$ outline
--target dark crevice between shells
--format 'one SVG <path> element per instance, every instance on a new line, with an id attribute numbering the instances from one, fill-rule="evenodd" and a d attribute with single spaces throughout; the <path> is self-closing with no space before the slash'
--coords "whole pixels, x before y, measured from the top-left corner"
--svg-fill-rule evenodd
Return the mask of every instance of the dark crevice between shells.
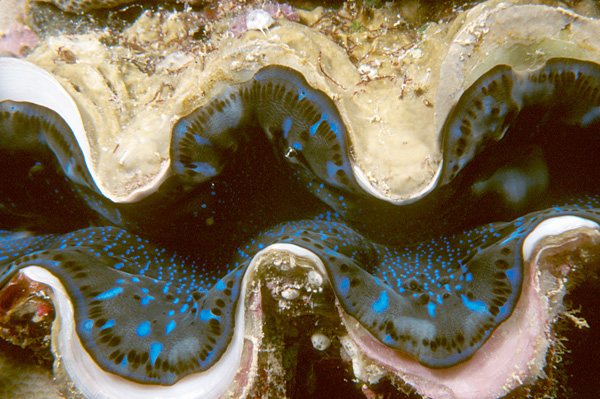
<path id="1" fill-rule="evenodd" d="M 297 178 L 289 173 L 289 168 L 276 157 L 273 150 L 257 128 L 246 128 L 243 133 L 253 137 L 252 144 L 242 148 L 229 162 L 218 177 L 189 189 L 183 189 L 176 176 L 161 185 L 159 192 L 137 203 L 116 205 L 125 221 L 125 226 L 144 235 L 162 245 L 195 254 L 220 251 L 224 263 L 241 244 L 249 241 L 260 232 L 285 221 L 306 219 L 327 211 L 327 207 L 311 194 Z"/>
<path id="2" fill-rule="evenodd" d="M 65 122 L 58 114 L 35 105 L 5 101 L 0 104 L 0 182 L 0 230 L 26 230 L 38 233 L 64 233 L 101 222 L 102 218 L 90 209 L 86 201 L 79 197 L 71 182 L 65 174 L 57 157 L 49 147 L 49 140 L 64 133 L 68 128 Z M 55 140 L 51 142 L 58 147 L 64 147 L 64 152 L 67 156 L 60 159 L 73 159 L 69 153 L 71 146 L 63 140 Z"/>

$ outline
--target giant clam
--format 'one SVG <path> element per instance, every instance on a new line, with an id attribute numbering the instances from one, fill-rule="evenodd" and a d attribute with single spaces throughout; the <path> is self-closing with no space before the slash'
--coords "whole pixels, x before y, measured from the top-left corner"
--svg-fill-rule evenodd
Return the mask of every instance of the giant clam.
<path id="1" fill-rule="evenodd" d="M 6 316 L 23 284 L 46 285 L 58 316 L 51 330 L 56 372 L 71 396 L 104 398 L 258 396 L 264 380 L 278 373 L 259 369 L 274 359 L 265 354 L 277 323 L 269 307 L 270 295 L 288 315 L 312 313 L 319 323 L 330 323 L 329 336 L 338 335 L 358 379 L 374 382 L 385 376 L 402 390 L 405 383 L 423 397 L 495 398 L 532 384 L 543 375 L 553 320 L 561 309 L 567 275 L 595 265 L 599 224 L 597 193 L 588 192 L 597 167 L 592 156 L 569 157 L 569 149 L 587 147 L 593 152 L 600 107 L 599 21 L 558 7 L 487 2 L 468 10 L 444 27 L 430 25 L 418 46 L 401 54 L 402 64 L 357 66 L 326 36 L 306 26 L 284 20 L 237 38 L 223 37 L 215 51 L 202 55 L 179 44 L 181 30 L 166 23 L 179 17 L 145 14 L 123 34 L 125 43 L 155 44 L 160 51 L 173 51 L 147 69 L 129 61 L 128 48 L 103 44 L 94 33 L 47 38 L 25 61 L 0 58 L 0 145 L 6 165 L 0 192 L 4 227 L 0 256 L 3 311 Z M 380 76 L 378 68 L 389 68 L 397 75 Z M 272 384 L 268 396 L 286 395 Z M 317 327 L 313 339 L 326 342 Z M 65 220 L 81 213 L 85 220 Z"/>

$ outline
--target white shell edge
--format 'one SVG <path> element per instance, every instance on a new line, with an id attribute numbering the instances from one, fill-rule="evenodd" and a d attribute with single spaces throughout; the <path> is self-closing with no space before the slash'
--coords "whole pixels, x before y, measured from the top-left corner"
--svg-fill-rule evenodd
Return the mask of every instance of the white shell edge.
<path id="1" fill-rule="evenodd" d="M 54 305 L 59 316 L 61 325 L 57 338 L 56 348 L 62 364 L 71 381 L 81 395 L 87 398 L 102 399 L 184 399 L 217 398 L 224 394 L 236 375 L 241 356 L 243 341 L 243 313 L 239 307 L 236 316 L 236 326 L 232 341 L 228 348 L 219 361 L 207 371 L 186 376 L 175 384 L 171 386 L 161 386 L 136 383 L 111 373 L 104 372 L 93 360 L 81 344 L 75 330 L 73 307 L 64 287 L 58 279 L 45 269 L 35 266 L 29 266 L 21 270 L 28 278 L 50 286 L 54 295 Z"/>
<path id="2" fill-rule="evenodd" d="M 379 199 L 395 205 L 405 205 L 413 203 L 419 200 L 431 192 L 436 187 L 441 175 L 442 168 L 442 164 L 440 161 L 440 165 L 431 181 L 419 191 L 408 197 L 396 198 L 398 197 L 391 197 L 377 185 L 369 181 L 368 177 L 356 162 L 352 161 L 352 167 L 356 180 L 362 189 L 371 195 Z"/>
<path id="3" fill-rule="evenodd" d="M 52 343 L 62 364 L 72 383 L 83 397 L 97 399 L 197 399 L 218 398 L 224 395 L 238 372 L 244 343 L 244 323 L 245 299 L 251 279 L 264 254 L 274 250 L 286 251 L 300 257 L 308 258 L 324 274 L 326 273 L 323 263 L 317 255 L 301 247 L 291 244 L 272 244 L 256 254 L 244 276 L 239 300 L 236 311 L 234 332 L 231 343 L 223 355 L 212 368 L 206 371 L 186 376 L 172 386 L 151 385 L 136 383 L 102 370 L 95 362 L 83 347 L 75 329 L 73 307 L 65 288 L 59 280 L 46 269 L 36 266 L 28 266 L 19 271 L 30 279 L 49 286 L 53 293 L 53 302 L 60 321 L 58 334 L 53 334 L 57 342 Z"/>
<path id="4" fill-rule="evenodd" d="M 0 101 L 8 100 L 34 103 L 53 110 L 65 120 L 72 130 L 83 153 L 86 163 L 91 163 L 91 154 L 89 144 L 86 138 L 82 120 L 76 104 L 68 93 L 51 74 L 27 61 L 9 57 L 0 57 Z"/>
<path id="5" fill-rule="evenodd" d="M 590 220 L 584 218 L 571 215 L 564 216 L 559 216 L 544 220 L 529 233 L 523 243 L 522 248 L 523 259 L 527 262 L 529 261 L 536 246 L 542 239 L 551 236 L 557 236 L 569 231 L 575 230 L 581 228 L 590 228 L 600 231 L 600 225 Z"/>
<path id="6" fill-rule="evenodd" d="M 143 198 L 155 191 L 158 186 L 165 180 L 168 175 L 170 163 L 164 164 L 151 182 L 123 197 L 115 196 L 102 184 L 95 169 L 87 136 L 79 110 L 72 97 L 64 88 L 50 73 L 30 62 L 12 57 L 0 57 L 0 101 L 9 100 L 33 103 L 51 109 L 60 115 L 70 127 L 83 154 L 86 165 L 95 183 L 103 196 L 116 203 L 131 203 Z"/>

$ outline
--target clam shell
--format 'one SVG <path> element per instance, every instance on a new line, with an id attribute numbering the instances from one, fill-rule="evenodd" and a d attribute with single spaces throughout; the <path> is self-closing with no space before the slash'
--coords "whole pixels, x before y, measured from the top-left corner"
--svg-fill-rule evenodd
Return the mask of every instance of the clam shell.
<path id="1" fill-rule="evenodd" d="M 468 85 L 496 64 L 507 64 L 519 70 L 534 68 L 552 57 L 562 56 L 595 61 L 600 60 L 599 21 L 556 7 L 489 2 L 467 11 L 448 26 L 429 25 L 421 42 L 400 57 L 407 65 L 403 79 L 366 80 L 340 47 L 318 32 L 299 24 L 283 21 L 265 31 L 249 31 L 240 38 L 223 38 L 217 50 L 206 55 L 184 50 L 161 59 L 154 74 L 128 62 L 129 48 L 119 45 L 108 47 L 97 37 L 102 33 L 47 38 L 27 59 L 33 64 L 0 58 L 0 99 L 31 101 L 55 110 L 69 123 L 80 146 L 93 179 L 101 194 L 115 202 L 136 202 L 155 191 L 170 173 L 169 144 L 172 128 L 178 120 L 204 104 L 231 85 L 246 81 L 262 66 L 277 63 L 301 71 L 311 86 L 324 92 L 334 100 L 350 133 L 355 174 L 365 192 L 397 205 L 412 203 L 446 182 L 440 180 L 443 163 L 441 158 L 442 132 L 447 117 Z M 594 241 L 597 226 L 577 224 L 540 234 L 540 241 L 530 241 L 526 257 L 530 260 L 527 291 L 535 301 L 555 301 L 545 307 L 517 311 L 518 323 L 537 319 L 536 332 L 528 336 L 529 342 L 537 341 L 525 362 L 506 372 L 511 378 L 496 384 L 479 397 L 460 386 L 466 375 L 460 375 L 450 382 L 438 382 L 446 377 L 424 369 L 413 361 L 407 368 L 399 364 L 397 353 L 381 346 L 339 309 L 347 334 L 341 339 L 359 379 L 372 382 L 389 375 L 403 379 L 423 395 L 441 397 L 450 390 L 457 398 L 494 397 L 540 376 L 547 347 L 546 324 L 553 320 L 565 289 L 561 279 L 551 280 L 549 288 L 541 287 L 537 267 L 541 252 L 580 239 Z M 264 344 L 261 339 L 263 324 L 262 303 L 255 290 L 264 281 L 258 270 L 265 258 L 280 250 L 308 265 L 314 281 L 325 280 L 324 264 L 313 254 L 297 247 L 275 245 L 257 255 L 244 279 L 244 294 L 237 310 L 234 342 L 217 365 L 208 372 L 186 377 L 172 387 L 157 387 L 168 397 L 182 397 L 180 387 L 218 397 L 234 391 L 251 397 L 260 374 L 256 369 Z M 129 397 L 147 397 L 142 386 L 102 372 L 89 358 L 74 335 L 71 306 L 59 282 L 40 268 L 24 271 L 30 278 L 53 286 L 56 310 L 61 316 L 53 331 L 53 347 L 68 385 L 77 387 L 75 394 L 96 398 L 101 388 L 106 398 L 115 397 L 126 391 Z M 289 305 L 310 282 L 275 290 L 283 307 Z M 431 100 L 401 95 L 407 79 L 416 87 L 421 85 Z M 150 18 L 142 17 L 128 34 L 154 25 Z M 76 62 L 64 61 L 58 56 L 65 47 L 75 56 Z M 558 232 L 564 241 L 550 244 L 540 243 Z M 414 376 L 416 372 L 426 374 L 426 382 Z M 556 288 L 563 291 L 558 297 L 552 296 Z M 239 375 L 251 369 L 250 377 Z M 507 322 L 505 329 L 517 329 Z M 500 328 L 495 335 L 507 333 Z M 140 391 L 128 391 L 133 385 Z"/>
<path id="2" fill-rule="evenodd" d="M 421 365 L 413 359 L 383 345 L 342 309 L 338 302 L 329 314 L 326 310 L 332 295 L 325 268 L 320 258 L 307 250 L 291 244 L 275 244 L 257 254 L 244 277 L 242 298 L 236 316 L 236 329 L 231 347 L 210 371 L 190 375 L 169 387 L 138 384 L 102 371 L 83 349 L 74 329 L 72 306 L 61 283 L 44 269 L 30 266 L 20 272 L 29 280 L 49 287 L 58 318 L 52 327 L 52 350 L 56 357 L 54 369 L 61 391 L 71 397 L 118 398 L 144 398 L 150 393 L 156 398 L 254 397 L 258 394 L 281 395 L 289 375 L 296 367 L 285 368 L 283 358 L 289 359 L 286 347 L 281 345 L 281 335 L 291 325 L 304 326 L 305 332 L 296 339 L 308 342 L 317 336 L 340 350 L 340 365 L 349 359 L 356 379 L 367 384 L 376 384 L 383 379 L 390 379 L 401 386 L 407 384 L 420 394 L 431 398 L 496 399 L 519 387 L 533 385 L 537 380 L 547 378 L 544 372 L 548 361 L 556 361 L 547 353 L 556 343 L 550 332 L 558 316 L 567 312 L 562 302 L 570 279 L 576 280 L 585 268 L 595 268 L 600 242 L 600 225 L 571 215 L 545 220 L 526 239 L 523 249 L 527 262 L 522 297 L 512 316 L 494 332 L 487 343 L 469 361 L 447 369 L 431 369 Z M 285 293 L 292 286 L 300 295 L 289 298 Z M 318 343 L 313 343 L 315 351 L 325 350 Z M 337 355 L 329 349 L 330 361 Z M 579 266 L 576 270 L 571 267 L 574 262 Z"/>
<path id="3" fill-rule="evenodd" d="M 314 301 L 305 300 L 329 288 L 322 263 L 316 255 L 305 249 L 291 244 L 275 244 L 256 254 L 244 276 L 241 296 L 235 317 L 236 328 L 230 345 L 218 362 L 207 371 L 190 375 L 169 386 L 146 385 L 133 382 L 102 370 L 84 349 L 75 330 L 73 306 L 65 288 L 57 278 L 41 267 L 31 266 L 22 269 L 13 281 L 26 280 L 30 285 L 29 290 L 33 292 L 46 292 L 54 307 L 56 319 L 48 333 L 51 337 L 52 351 L 55 356 L 54 369 L 55 379 L 61 392 L 69 397 L 106 399 L 123 398 L 146 398 L 150 392 L 153 398 L 176 398 L 255 397 L 256 393 L 265 394 L 265 388 L 262 381 L 265 371 L 271 381 L 268 389 L 276 393 L 280 388 L 274 378 L 278 371 L 272 362 L 283 357 L 282 349 L 267 350 L 264 341 L 265 330 L 270 329 L 261 292 L 261 286 L 270 286 L 272 295 L 284 303 L 304 303 L 313 312 Z M 286 298 L 285 290 L 290 288 L 291 283 L 304 299 L 298 297 Z M 20 303 L 15 303 L 6 311 L 10 313 L 19 312 L 24 306 Z M 25 334 L 25 346 L 30 346 L 34 333 Z M 0 290 L 0 298 L 12 297 L 12 292 Z M 268 369 L 261 365 L 269 363 Z M 286 274 L 294 276 L 285 278 Z M 282 377 L 287 373 L 281 371 Z M 0 327 L 4 326 L 0 319 Z"/>
<path id="4" fill-rule="evenodd" d="M 407 204 L 421 198 L 435 188 L 442 168 L 441 145 L 444 121 L 463 91 L 483 73 L 498 64 L 508 64 L 519 70 L 533 68 L 553 57 L 563 56 L 586 60 L 600 60 L 600 22 L 565 9 L 541 5 L 514 5 L 509 3 L 485 2 L 461 14 L 449 25 L 431 24 L 413 48 L 399 56 L 405 67 L 403 77 L 367 81 L 343 50 L 325 36 L 303 25 L 283 20 L 264 32 L 250 30 L 240 38 L 222 38 L 217 50 L 207 54 L 188 49 L 164 57 L 160 64 L 180 66 L 175 70 L 166 68 L 155 74 L 136 67 L 129 62 L 127 42 L 109 47 L 102 44 L 102 33 L 52 37 L 44 42 L 26 59 L 52 74 L 58 83 L 48 83 L 64 96 L 64 90 L 72 97 L 80 114 L 80 119 L 70 111 L 74 131 L 85 155 L 87 165 L 101 193 L 115 202 L 134 202 L 152 193 L 169 174 L 169 143 L 171 131 L 177 120 L 203 105 L 228 85 L 248 80 L 262 65 L 281 64 L 297 70 L 305 76 L 311 86 L 324 92 L 334 100 L 348 129 L 351 143 L 355 174 L 364 190 L 377 197 L 395 204 Z M 169 30 L 166 26 L 155 26 L 155 19 L 142 16 L 128 32 L 130 40 L 141 40 L 137 35 L 140 30 Z M 413 88 L 421 88 L 430 100 L 414 96 L 402 96 L 407 80 Z M 77 62 L 69 63 L 59 60 L 60 49 L 67 49 L 75 55 Z M 48 75 L 26 67 L 21 73 L 31 73 L 32 79 Z"/>

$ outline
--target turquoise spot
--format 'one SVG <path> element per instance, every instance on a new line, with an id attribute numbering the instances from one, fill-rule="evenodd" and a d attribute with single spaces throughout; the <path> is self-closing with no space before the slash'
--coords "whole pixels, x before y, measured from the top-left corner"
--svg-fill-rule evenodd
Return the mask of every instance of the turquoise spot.
<path id="1" fill-rule="evenodd" d="M 475 301 L 471 301 L 464 295 L 462 295 L 462 300 L 464 305 L 471 311 L 484 315 L 491 315 L 486 305 L 483 301 L 479 300 Z"/>
<path id="2" fill-rule="evenodd" d="M 314 124 L 309 128 L 309 133 L 310 131 L 311 136 L 314 136 L 315 135 L 318 128 L 324 119 L 326 119 L 323 115 L 320 120 Z"/>
<path id="3" fill-rule="evenodd" d="M 199 162 L 194 162 L 190 164 L 194 166 L 191 169 L 198 173 L 202 174 L 206 176 L 214 176 L 218 173 L 214 167 L 207 163 Z"/>
<path id="4" fill-rule="evenodd" d="M 115 324 L 115 323 L 114 319 L 110 319 L 112 320 L 108 320 L 100 329 L 101 330 L 113 327 Z"/>
<path id="5" fill-rule="evenodd" d="M 173 320 L 172 320 L 167 324 L 166 329 L 165 335 L 167 335 L 171 332 L 173 331 L 173 330 L 176 326 L 176 322 Z"/>
<path id="6" fill-rule="evenodd" d="M 94 300 L 100 300 L 113 298 L 123 292 L 123 288 L 121 287 L 116 287 L 102 293 L 95 297 Z"/>
<path id="7" fill-rule="evenodd" d="M 188 305 L 186 304 L 185 304 L 180 308 L 180 312 L 183 313 L 188 309 Z"/>
<path id="8" fill-rule="evenodd" d="M 153 300 L 155 299 L 151 296 L 147 296 L 143 298 L 142 297 L 141 304 L 143 306 L 145 306 L 149 304 L 151 300 Z"/>
<path id="9" fill-rule="evenodd" d="M 216 316 L 208 309 L 203 309 L 199 314 L 200 319 L 203 321 L 208 321 L 211 319 L 215 319 L 220 320 L 220 318 Z"/>
<path id="10" fill-rule="evenodd" d="M 327 172 L 330 178 L 334 178 L 339 167 L 336 166 L 334 162 L 328 160 L 326 164 Z"/>
<path id="11" fill-rule="evenodd" d="M 215 287 L 218 291 L 222 291 L 226 288 L 226 284 L 222 281 L 224 280 L 219 280 L 215 286 Z"/>
<path id="12" fill-rule="evenodd" d="M 343 277 L 340 284 L 340 293 L 345 297 L 347 297 L 350 285 L 349 284 L 349 280 L 347 277 Z"/>
<path id="13" fill-rule="evenodd" d="M 113 267 L 118 270 L 119 269 L 123 268 L 125 266 L 124 263 L 116 263 L 118 264 L 114 264 Z"/>
<path id="14" fill-rule="evenodd" d="M 84 322 L 82 328 L 85 331 L 91 331 L 94 323 L 93 320 L 88 320 Z"/>
<path id="15" fill-rule="evenodd" d="M 517 274 L 514 268 L 512 269 L 510 269 L 505 272 L 507 277 L 512 284 L 513 286 L 518 284 L 521 277 L 521 276 L 518 272 Z"/>
<path id="16" fill-rule="evenodd" d="M 396 343 L 392 338 L 390 334 L 388 334 L 384 337 L 383 342 L 384 340 L 384 344 L 390 345 L 390 346 Z"/>
<path id="17" fill-rule="evenodd" d="M 144 337 L 150 334 L 151 330 L 150 326 L 150 322 L 146 321 L 138 325 L 137 329 L 136 330 L 136 334 L 140 337 Z"/>
<path id="18" fill-rule="evenodd" d="M 163 347 L 162 344 L 158 343 L 159 342 L 155 342 L 151 344 L 150 351 L 150 356 L 151 364 L 154 366 L 156 360 L 159 355 L 162 351 Z"/>
<path id="19" fill-rule="evenodd" d="M 433 302 L 429 302 L 427 305 L 428 312 L 431 317 L 434 318 L 435 318 L 435 310 L 436 306 Z"/>
<path id="20" fill-rule="evenodd" d="M 293 147 L 297 150 L 301 151 L 303 148 L 301 144 L 302 143 L 296 142 L 294 142 L 293 145 Z"/>
<path id="21" fill-rule="evenodd" d="M 377 301 L 374 302 L 372 306 L 373 311 L 377 313 L 381 313 L 385 311 L 388 307 L 389 305 L 389 299 L 387 291 L 383 290 L 385 291 L 382 291 Z"/>

